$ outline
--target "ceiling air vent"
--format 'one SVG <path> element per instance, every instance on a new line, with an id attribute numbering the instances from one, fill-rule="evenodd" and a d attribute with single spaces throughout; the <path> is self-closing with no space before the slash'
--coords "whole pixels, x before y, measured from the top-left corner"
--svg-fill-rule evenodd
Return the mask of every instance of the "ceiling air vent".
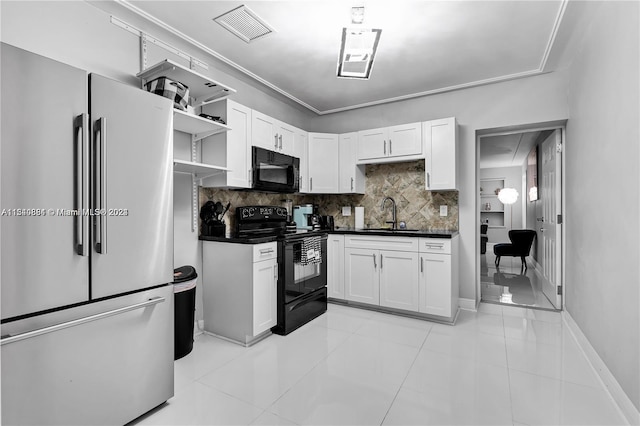
<path id="1" fill-rule="evenodd" d="M 270 34 L 275 31 L 268 24 L 247 7 L 242 5 L 213 19 L 214 20 L 247 43 Z"/>

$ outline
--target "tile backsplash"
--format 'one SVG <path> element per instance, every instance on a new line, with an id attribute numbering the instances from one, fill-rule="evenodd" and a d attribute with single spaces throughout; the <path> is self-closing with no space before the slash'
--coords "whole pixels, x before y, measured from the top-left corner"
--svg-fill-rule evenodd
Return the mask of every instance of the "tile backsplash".
<path id="1" fill-rule="evenodd" d="M 412 162 L 366 165 L 366 175 L 365 194 L 276 194 L 208 188 L 200 188 L 200 203 L 201 207 L 207 200 L 219 201 L 225 204 L 231 201 L 231 207 L 225 218 L 229 230 L 235 228 L 235 207 L 247 205 L 284 205 L 283 199 L 292 199 L 294 205 L 309 203 L 318 204 L 320 215 L 333 215 L 336 227 L 354 228 L 355 223 L 355 206 L 364 206 L 364 225 L 374 228 L 388 226 L 384 221 L 391 220 L 391 203 L 387 202 L 384 211 L 380 210 L 382 201 L 387 195 L 395 199 L 397 206 L 397 220 L 406 222 L 407 228 L 416 229 L 445 230 L 458 230 L 458 191 L 437 192 L 425 190 L 424 160 Z M 342 206 L 352 206 L 351 216 L 342 216 Z M 441 205 L 447 205 L 448 214 L 445 218 L 439 215 Z"/>

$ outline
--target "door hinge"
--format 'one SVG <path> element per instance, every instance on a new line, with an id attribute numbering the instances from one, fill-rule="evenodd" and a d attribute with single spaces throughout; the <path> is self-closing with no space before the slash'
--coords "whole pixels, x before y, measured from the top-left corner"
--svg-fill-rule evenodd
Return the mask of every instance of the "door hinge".
<path id="1" fill-rule="evenodd" d="M 563 147 L 562 143 L 558 143 L 556 146 L 556 152 L 558 153 L 562 153 Z"/>
<path id="2" fill-rule="evenodd" d="M 557 295 L 562 295 L 562 291 L 563 287 L 564 286 L 560 285 L 558 286 L 557 287 Z"/>
<path id="3" fill-rule="evenodd" d="M 562 214 L 558 214 L 557 217 L 557 222 L 555 223 L 560 224 L 564 223 L 563 222 L 563 219 Z"/>

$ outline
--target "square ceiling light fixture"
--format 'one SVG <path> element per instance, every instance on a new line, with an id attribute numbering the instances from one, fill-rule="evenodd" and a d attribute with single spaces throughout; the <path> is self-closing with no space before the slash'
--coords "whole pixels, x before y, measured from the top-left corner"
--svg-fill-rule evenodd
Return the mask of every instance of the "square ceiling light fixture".
<path id="1" fill-rule="evenodd" d="M 337 77 L 342 78 L 369 79 L 375 57 L 382 29 L 343 28 L 340 54 L 338 62 Z"/>
<path id="2" fill-rule="evenodd" d="M 272 27 L 245 5 L 240 6 L 221 15 L 213 19 L 216 22 L 241 39 L 248 43 L 273 33 L 274 31 Z"/>

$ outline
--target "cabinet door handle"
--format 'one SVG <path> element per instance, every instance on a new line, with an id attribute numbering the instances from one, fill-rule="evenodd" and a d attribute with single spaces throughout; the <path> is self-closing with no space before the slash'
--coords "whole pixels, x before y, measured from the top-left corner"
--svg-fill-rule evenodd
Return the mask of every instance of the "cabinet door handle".
<path id="1" fill-rule="evenodd" d="M 278 134 L 276 134 L 274 135 L 275 143 L 275 148 L 277 151 L 278 147 Z"/>
<path id="2" fill-rule="evenodd" d="M 260 249 L 260 253 L 263 254 L 273 253 L 275 251 L 271 248 L 267 249 Z"/>
<path id="3" fill-rule="evenodd" d="M 279 149 L 282 150 L 282 135 L 280 135 L 278 136 L 279 142 Z"/>
<path id="4" fill-rule="evenodd" d="M 248 169 L 248 183 L 249 185 L 247 186 L 251 187 L 252 175 L 252 170 L 250 169 Z"/>
<path id="5" fill-rule="evenodd" d="M 389 143 L 389 154 L 392 155 L 392 140 L 390 140 Z"/>
<path id="6" fill-rule="evenodd" d="M 384 140 L 383 142 L 384 146 L 383 144 L 383 150 L 385 156 L 386 154 L 386 140 Z"/>
<path id="7" fill-rule="evenodd" d="M 428 171 L 426 175 L 427 177 L 427 186 L 429 189 L 431 185 L 430 184 L 430 174 Z"/>
<path id="8" fill-rule="evenodd" d="M 383 267 L 383 256 L 381 253 L 380 258 L 380 269 L 384 268 Z"/>
<path id="9" fill-rule="evenodd" d="M 420 270 L 422 274 L 424 271 L 423 262 L 423 258 L 421 255 L 420 260 Z"/>
<path id="10" fill-rule="evenodd" d="M 373 256 L 374 268 L 375 270 L 377 267 L 376 256 L 374 252 L 372 255 Z"/>
<path id="11" fill-rule="evenodd" d="M 309 180 L 310 184 L 309 185 L 309 189 L 311 192 L 313 188 L 312 185 L 312 177 L 310 177 Z"/>
<path id="12" fill-rule="evenodd" d="M 354 191 L 354 179 L 352 176 L 351 181 L 351 191 Z"/>
<path id="13" fill-rule="evenodd" d="M 278 273 L 278 265 L 274 265 L 273 270 L 274 268 L 274 285 L 277 285 Z"/>

